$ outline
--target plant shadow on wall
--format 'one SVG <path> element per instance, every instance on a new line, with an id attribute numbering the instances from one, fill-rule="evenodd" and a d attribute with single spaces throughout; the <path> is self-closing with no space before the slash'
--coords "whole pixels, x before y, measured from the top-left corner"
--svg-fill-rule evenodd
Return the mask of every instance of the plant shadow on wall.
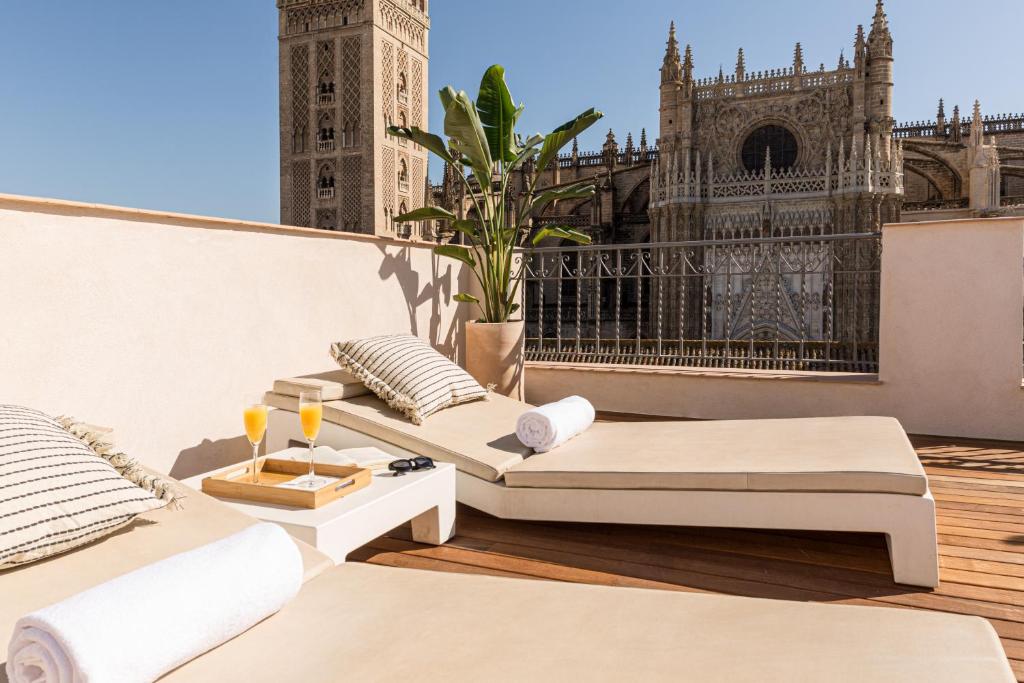
<path id="1" fill-rule="evenodd" d="M 457 350 L 458 331 L 457 327 L 458 321 L 457 316 L 452 317 L 446 330 L 441 330 L 444 322 L 441 309 L 452 301 L 454 273 L 450 262 L 443 265 L 436 255 L 432 256 L 430 281 L 420 287 L 422 274 L 412 264 L 410 247 L 397 248 L 380 244 L 381 263 L 378 273 L 383 282 L 395 277 L 400 287 L 407 307 L 411 334 L 421 337 L 418 314 L 422 306 L 429 304 L 430 308 L 428 341 L 447 356 L 455 356 Z"/>
<path id="2" fill-rule="evenodd" d="M 455 168 L 470 206 L 469 218 L 440 207 L 426 207 L 395 217 L 396 222 L 444 220 L 460 242 L 435 246 L 435 254 L 463 262 L 477 282 L 483 299 L 462 291 L 454 297 L 457 301 L 478 306 L 481 323 L 507 323 L 520 307 L 519 298 L 523 272 L 523 261 L 514 257 L 517 250 L 552 238 L 583 244 L 591 242 L 588 235 L 568 226 L 548 226 L 532 229 L 532 216 L 540 214 L 548 205 L 559 200 L 592 197 L 595 188 L 590 179 L 535 193 L 540 171 L 557 162 L 560 150 L 604 115 L 591 108 L 546 135 L 521 136 L 514 128 L 525 106 L 515 105 L 505 81 L 504 68 L 496 64 L 485 71 L 475 103 L 466 93 L 447 86 L 438 93 L 444 110 L 444 132 L 448 139 L 447 145 L 439 136 L 414 128 L 390 126 L 387 133 L 419 144 Z M 521 190 L 513 186 L 512 178 L 520 171 L 525 179 Z"/>

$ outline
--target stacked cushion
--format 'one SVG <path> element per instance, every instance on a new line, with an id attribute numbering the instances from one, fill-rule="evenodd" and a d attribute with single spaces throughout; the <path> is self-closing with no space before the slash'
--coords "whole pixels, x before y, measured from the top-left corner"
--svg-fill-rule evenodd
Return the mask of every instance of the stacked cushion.
<path id="1" fill-rule="evenodd" d="M 447 407 L 485 398 L 488 393 L 468 373 L 439 353 L 423 340 L 409 335 L 387 335 L 336 343 L 332 347 L 332 355 L 342 368 L 350 372 L 368 388 L 394 409 L 407 417 L 415 424 L 421 424 L 426 417 Z"/>
<path id="2" fill-rule="evenodd" d="M 337 370 L 328 372 L 276 380 L 273 389 L 274 393 L 286 396 L 299 397 L 301 392 L 319 390 L 323 401 L 341 400 L 369 394 L 370 390 L 352 374 L 344 370 Z"/>
<path id="3" fill-rule="evenodd" d="M 14 405 L 0 405 L 0 569 L 41 559 L 90 542 L 130 523 L 136 515 L 165 506 L 174 497 L 156 478 L 142 472 L 140 467 L 120 453 L 102 455 L 76 432 L 85 436 L 80 426 L 70 421 L 60 421 L 35 410 Z M 142 482 L 159 494 L 141 487 Z"/>

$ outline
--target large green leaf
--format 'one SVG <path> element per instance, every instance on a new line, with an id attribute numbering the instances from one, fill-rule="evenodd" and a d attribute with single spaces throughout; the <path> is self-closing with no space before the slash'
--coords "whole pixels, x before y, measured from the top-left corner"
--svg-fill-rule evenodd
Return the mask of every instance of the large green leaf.
<path id="1" fill-rule="evenodd" d="M 507 163 L 512 162 L 516 156 L 513 126 L 518 114 L 504 77 L 504 68 L 500 65 L 493 65 L 487 69 L 481 81 L 476 103 L 476 108 L 485 133 L 492 158 Z"/>
<path id="2" fill-rule="evenodd" d="M 542 228 L 533 236 L 532 241 L 533 245 L 535 246 L 545 239 L 551 237 L 568 240 L 585 245 L 591 243 L 591 238 L 586 234 L 567 226 L 547 226 Z"/>
<path id="3" fill-rule="evenodd" d="M 562 148 L 570 141 L 603 117 L 603 113 L 591 108 L 581 114 L 574 119 L 565 123 L 547 135 L 538 160 L 538 171 L 544 171 Z"/>
<path id="4" fill-rule="evenodd" d="M 444 131 L 459 154 L 468 158 L 471 166 L 478 177 L 489 177 L 493 164 L 486 135 L 474 104 L 464 91 L 455 92 L 451 86 L 447 86 L 439 92 L 445 110 Z"/>
<path id="5" fill-rule="evenodd" d="M 437 219 L 446 220 L 456 220 L 456 215 L 440 207 L 428 206 L 401 215 L 394 218 L 394 221 L 402 222 L 409 221 L 416 221 Z"/>
<path id="6" fill-rule="evenodd" d="M 455 301 L 462 303 L 480 303 L 478 298 L 472 295 L 465 293 L 459 293 L 453 297 Z"/>
<path id="7" fill-rule="evenodd" d="M 567 187 L 551 189 L 543 193 L 533 200 L 532 208 L 533 212 L 538 213 L 542 212 L 548 205 L 554 201 L 566 199 L 589 197 L 593 195 L 596 187 L 592 184 L 578 183 Z"/>
<path id="8" fill-rule="evenodd" d="M 439 136 L 423 131 L 416 127 L 408 128 L 393 126 L 389 126 L 387 129 L 388 134 L 397 137 L 408 139 L 422 146 L 432 152 L 443 160 L 449 163 L 454 163 L 454 160 L 449 153 L 446 146 L 443 141 Z"/>
<path id="9" fill-rule="evenodd" d="M 451 222 L 450 226 L 455 230 L 471 237 L 477 237 L 479 233 L 479 225 L 476 220 L 464 219 L 459 219 Z"/>
<path id="10" fill-rule="evenodd" d="M 543 144 L 544 137 L 538 134 L 528 138 L 521 143 L 521 147 L 517 151 L 516 156 L 508 168 L 512 170 L 518 169 L 526 160 L 537 155 L 539 147 Z"/>
<path id="11" fill-rule="evenodd" d="M 472 255 L 471 251 L 465 247 L 456 245 L 441 245 L 434 247 L 433 252 L 438 255 L 452 258 L 460 261 L 472 267 L 476 267 L 476 262 Z"/>

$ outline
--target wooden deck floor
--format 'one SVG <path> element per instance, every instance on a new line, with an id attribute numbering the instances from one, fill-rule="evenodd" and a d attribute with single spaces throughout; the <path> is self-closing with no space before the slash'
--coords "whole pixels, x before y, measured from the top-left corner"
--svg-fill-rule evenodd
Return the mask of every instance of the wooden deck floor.
<path id="1" fill-rule="evenodd" d="M 455 538 L 442 548 L 425 546 L 408 541 L 407 531 L 397 530 L 357 551 L 350 559 L 380 564 L 452 572 L 491 574 L 524 578 L 729 594 L 791 600 L 928 609 L 986 617 L 999 633 L 1018 679 L 1024 681 L 1024 444 L 914 436 L 913 443 L 927 471 L 937 507 L 941 586 L 936 591 L 918 590 L 893 583 L 883 536 L 870 534 L 782 532 L 748 530 L 520 522 L 500 520 L 460 505 Z"/>

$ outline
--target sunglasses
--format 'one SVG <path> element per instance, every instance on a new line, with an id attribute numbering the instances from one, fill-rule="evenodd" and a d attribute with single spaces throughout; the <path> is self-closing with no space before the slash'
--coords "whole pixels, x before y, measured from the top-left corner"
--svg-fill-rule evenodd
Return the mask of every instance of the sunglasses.
<path id="1" fill-rule="evenodd" d="M 393 461 L 388 464 L 388 469 L 392 472 L 395 477 L 404 475 L 410 472 L 433 469 L 435 468 L 435 463 L 430 457 L 420 456 L 410 459 L 401 459 Z"/>

